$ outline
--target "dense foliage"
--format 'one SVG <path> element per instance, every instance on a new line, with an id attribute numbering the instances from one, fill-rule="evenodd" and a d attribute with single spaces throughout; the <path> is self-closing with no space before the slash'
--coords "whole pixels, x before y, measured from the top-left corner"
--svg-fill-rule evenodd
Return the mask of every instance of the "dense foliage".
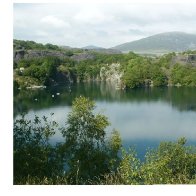
<path id="1" fill-rule="evenodd" d="M 112 157 L 110 152 L 113 149 L 106 145 L 105 136 L 105 129 L 109 124 L 107 117 L 101 114 L 95 114 L 93 111 L 95 107 L 95 103 L 84 97 L 74 99 L 76 100 L 73 103 L 72 112 L 68 116 L 65 128 L 62 128 L 62 133 L 65 138 L 65 143 L 59 148 L 63 151 L 66 162 L 69 169 L 67 175 L 77 180 L 82 179 L 88 179 L 88 180 L 98 177 L 109 171 L 110 167 L 110 158 L 118 158 L 117 157 L 117 152 L 119 148 L 114 150 L 116 153 L 112 153 Z M 113 141 L 111 146 L 115 144 L 116 141 L 112 140 Z"/>
<path id="2" fill-rule="evenodd" d="M 94 111 L 95 103 L 84 97 L 79 97 L 74 100 L 71 112 L 69 114 L 65 126 L 61 127 L 54 121 L 50 121 L 44 116 L 41 120 L 37 115 L 33 121 L 27 119 L 23 116 L 14 121 L 14 184 L 192 184 L 196 183 L 196 146 L 187 146 L 185 138 L 181 138 L 176 142 L 162 142 L 157 149 L 149 150 L 146 154 L 145 162 L 140 162 L 134 149 L 124 150 L 121 146 L 121 139 L 118 132 L 114 130 L 110 138 L 106 140 L 105 133 L 105 129 L 109 123 L 107 117 Z M 58 129 L 60 129 L 64 138 L 64 142 L 53 145 L 49 141 Z"/>
<path id="3" fill-rule="evenodd" d="M 54 45 L 50 44 L 45 45 L 36 43 L 32 41 L 26 41 L 14 40 L 14 49 L 37 50 L 63 51 L 64 56 L 59 57 L 55 56 L 45 56 L 33 58 L 22 58 L 18 61 L 14 61 L 14 78 L 17 84 L 21 87 L 25 87 L 35 85 L 47 85 L 45 86 L 55 85 L 61 83 L 66 83 L 80 81 L 97 80 L 101 80 L 100 75 L 100 71 L 103 67 L 106 71 L 111 69 L 111 64 L 116 63 L 120 63 L 120 70 L 122 74 L 122 82 L 126 88 L 132 88 L 146 86 L 196 86 L 196 62 L 192 63 L 179 61 L 178 55 L 182 55 L 184 58 L 191 54 L 195 54 L 195 52 L 188 51 L 181 54 L 170 53 L 159 57 L 148 57 L 135 54 L 132 51 L 127 54 L 113 54 L 99 53 L 94 51 L 90 51 L 75 49 L 64 49 Z M 79 60 L 73 55 L 85 55 Z M 105 78 L 106 81 L 108 78 Z"/>
<path id="4" fill-rule="evenodd" d="M 139 56 L 139 57 L 132 59 L 127 63 L 129 64 L 125 67 L 124 80 L 124 81 L 127 87 L 133 88 L 136 87 L 147 86 L 151 85 L 152 86 L 165 86 L 167 83 L 167 78 L 163 71 L 158 64 L 154 63 L 149 59 L 142 57 Z"/>
<path id="5" fill-rule="evenodd" d="M 14 40 L 14 49 L 18 50 L 21 49 L 27 49 L 25 50 L 32 49 L 30 50 L 34 49 L 38 49 L 42 50 L 44 49 L 48 50 L 46 49 L 53 50 L 60 50 L 60 48 L 56 45 L 55 45 L 48 43 L 44 45 L 44 44 L 33 42 L 35 41 L 28 41 L 18 40 Z"/>
<path id="6" fill-rule="evenodd" d="M 184 86 L 196 86 L 196 68 L 191 66 L 185 66 L 187 67 L 177 64 L 172 68 L 171 73 L 171 79 L 174 84 L 178 84 Z"/>
<path id="7" fill-rule="evenodd" d="M 74 67 L 73 66 L 73 62 L 72 60 L 67 58 L 61 59 L 57 57 L 47 56 L 49 57 L 45 57 L 30 59 L 23 59 L 18 62 L 18 68 L 15 69 L 15 74 L 14 78 L 16 83 L 21 87 L 28 87 L 32 85 L 44 85 L 49 86 L 68 82 L 67 80 L 68 76 L 71 76 L 72 80 L 75 80 L 76 71 Z"/>
<path id="8" fill-rule="evenodd" d="M 14 122 L 14 181 L 16 182 L 22 180 L 24 177 L 33 176 L 42 178 L 46 176 L 51 177 L 58 174 L 60 170 L 62 172 L 61 162 L 56 155 L 56 148 L 49 143 L 49 139 L 55 134 L 55 127 L 57 127 L 57 123 L 54 121 L 48 122 L 47 117 L 43 116 L 41 120 L 37 115 L 33 121 L 25 119 L 23 114 L 22 117 Z"/>
<path id="9" fill-rule="evenodd" d="M 176 143 L 172 142 L 162 142 L 156 150 L 149 151 L 146 155 L 146 162 L 141 166 L 142 176 L 145 184 L 179 184 L 196 183 L 196 150 L 195 146 L 193 147 L 185 146 L 186 142 L 186 138 L 180 138 Z"/>

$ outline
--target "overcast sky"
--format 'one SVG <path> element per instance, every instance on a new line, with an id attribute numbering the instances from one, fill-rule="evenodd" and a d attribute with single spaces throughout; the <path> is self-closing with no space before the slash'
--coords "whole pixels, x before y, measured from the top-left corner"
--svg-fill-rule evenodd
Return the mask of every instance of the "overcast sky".
<path id="1" fill-rule="evenodd" d="M 181 31 L 196 34 L 196 4 L 139 4 L 105 4 L 83 4 L 66 3 L 62 4 L 14 4 L 14 39 L 31 40 L 42 43 L 51 43 L 59 45 L 65 45 L 75 47 L 82 47 L 88 45 L 95 45 L 103 47 L 111 47 L 113 46 L 159 33 L 173 31 Z"/>

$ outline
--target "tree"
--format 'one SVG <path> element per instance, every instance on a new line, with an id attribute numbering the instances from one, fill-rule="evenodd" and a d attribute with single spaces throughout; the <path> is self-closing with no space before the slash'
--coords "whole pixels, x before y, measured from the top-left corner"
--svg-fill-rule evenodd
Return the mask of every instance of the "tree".
<path id="1" fill-rule="evenodd" d="M 107 148 L 105 144 L 105 129 L 109 124 L 108 118 L 101 114 L 95 114 L 94 111 L 95 107 L 95 103 L 87 98 L 83 97 L 78 97 L 73 102 L 72 110 L 69 114 L 66 123 L 66 128 L 62 130 L 63 135 L 65 138 L 65 144 L 61 148 L 66 161 L 66 163 L 69 169 L 68 174 L 72 179 L 73 183 L 79 183 L 79 180 L 83 179 L 83 182 L 88 179 L 92 179 L 100 176 L 109 171 L 110 159 Z"/>
<path id="2" fill-rule="evenodd" d="M 48 122 L 47 117 L 43 116 L 41 120 L 37 115 L 33 121 L 26 119 L 24 115 L 19 119 L 15 120 L 14 125 L 14 183 L 16 184 L 23 179 L 27 179 L 29 176 L 38 178 L 49 177 L 61 174 L 63 169 L 62 161 L 58 157 L 56 151 L 56 147 L 51 145 L 49 142 L 50 137 L 54 135 L 57 124 L 55 121 Z"/>
<path id="3" fill-rule="evenodd" d="M 154 64 L 150 66 L 150 73 L 151 77 L 150 77 L 153 82 L 153 86 L 166 86 L 167 82 L 167 78 L 165 74 L 164 74 L 162 70 L 159 66 L 160 65 Z"/>
<path id="4" fill-rule="evenodd" d="M 122 149 L 122 157 L 118 168 L 118 172 L 117 174 L 119 177 L 122 184 L 141 184 L 141 178 L 139 170 L 140 170 L 140 161 L 137 157 L 136 151 L 132 148 L 131 148 L 127 151 L 124 149 Z"/>
<path id="5" fill-rule="evenodd" d="M 66 55 L 70 57 L 74 55 L 73 51 L 69 50 L 68 49 L 65 53 Z"/>
<path id="6" fill-rule="evenodd" d="M 147 152 L 146 156 L 146 160 L 141 169 L 142 176 L 144 184 L 188 184 L 195 181 L 196 173 L 196 149 L 193 145 L 193 147 L 189 146 L 185 146 L 186 142 L 186 138 L 181 138 L 176 142 L 162 142 L 156 150 L 151 150 Z"/>
<path id="7" fill-rule="evenodd" d="M 149 72 L 148 74 L 149 66 L 149 62 L 145 59 L 141 57 L 136 57 L 135 59 L 131 59 L 129 62 L 128 66 L 126 67 L 125 72 L 123 78 L 125 84 L 128 88 L 132 88 L 144 86 L 145 84 L 145 79 L 148 79 L 149 77 Z"/>
<path id="8" fill-rule="evenodd" d="M 48 49 L 53 50 L 58 50 L 60 48 L 56 45 L 52 45 L 54 44 L 47 43 L 46 45 L 45 43 L 45 47 Z"/>

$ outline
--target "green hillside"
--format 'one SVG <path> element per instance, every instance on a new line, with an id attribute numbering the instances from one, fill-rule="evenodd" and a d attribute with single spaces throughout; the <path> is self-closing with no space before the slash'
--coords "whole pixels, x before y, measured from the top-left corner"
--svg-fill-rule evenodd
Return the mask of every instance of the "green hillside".
<path id="1" fill-rule="evenodd" d="M 135 41 L 129 42 L 113 47 L 113 49 L 115 49 L 119 50 L 123 52 L 131 51 L 139 53 L 162 53 L 175 52 L 179 52 L 189 50 L 195 50 L 196 48 L 196 35 L 192 34 L 189 34 L 181 32 L 167 32 L 169 33 L 164 33 L 158 34 L 151 36 Z"/>

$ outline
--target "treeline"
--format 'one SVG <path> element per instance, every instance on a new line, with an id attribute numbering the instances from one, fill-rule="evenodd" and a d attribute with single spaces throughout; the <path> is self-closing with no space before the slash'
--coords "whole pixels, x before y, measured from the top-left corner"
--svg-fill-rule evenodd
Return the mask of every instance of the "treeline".
<path id="1" fill-rule="evenodd" d="M 65 121 L 65 126 L 61 127 L 55 121 L 51 120 L 44 116 L 41 118 L 36 115 L 34 120 L 27 120 L 24 115 L 14 121 L 14 184 L 196 184 L 196 146 L 186 146 L 186 138 L 182 138 L 175 142 L 162 142 L 157 149 L 148 150 L 145 157 L 145 161 L 141 162 L 137 157 L 136 151 L 133 149 L 125 150 L 122 146 L 120 134 L 115 129 L 110 138 L 106 139 L 105 129 L 109 124 L 108 118 L 100 113 L 95 113 L 95 103 L 87 98 L 83 97 L 79 97 L 73 101 L 72 110 Z M 57 131 L 61 131 L 64 141 L 53 145 L 51 143 L 51 139 Z"/>
<path id="2" fill-rule="evenodd" d="M 130 52 L 127 54 L 110 54 L 98 53 L 91 51 L 83 51 L 66 50 L 65 57 L 45 57 L 22 59 L 14 63 L 14 70 L 15 78 L 14 76 L 16 86 L 24 87 L 34 85 L 44 85 L 48 86 L 60 83 L 61 80 L 69 82 L 83 81 L 96 80 L 101 80 L 100 75 L 100 71 L 102 67 L 107 68 L 104 70 L 109 70 L 112 63 L 120 63 L 120 70 L 123 74 L 121 79 L 123 84 L 126 88 L 133 88 L 147 86 L 196 86 L 196 66 L 193 65 L 187 62 L 182 63 L 174 60 L 177 54 L 172 53 L 159 57 L 154 58 L 141 56 Z M 31 41 L 19 41 L 15 40 L 16 46 L 24 47 L 26 50 L 31 49 L 38 49 L 64 50 L 58 46 L 47 44 L 49 45 L 38 44 Z M 77 53 L 77 54 L 84 53 L 89 55 L 93 58 L 88 59 L 88 58 L 80 60 L 73 59 L 72 56 Z M 180 55 L 188 55 L 192 53 L 188 51 Z M 192 51 L 193 55 L 194 51 Z"/>
<path id="3" fill-rule="evenodd" d="M 77 82 L 93 80 L 100 80 L 100 70 L 102 66 L 109 67 L 110 63 L 117 62 L 121 62 L 125 61 L 120 55 L 116 54 L 100 54 L 93 52 L 89 53 L 95 58 L 91 59 L 88 59 L 80 61 L 75 60 L 69 57 L 61 58 L 63 57 L 56 57 L 52 56 L 36 58 L 22 59 L 16 63 L 15 61 L 14 68 L 14 78 L 16 87 L 20 86 L 21 88 L 33 85 L 44 85 L 48 86 L 56 84 L 60 84 L 63 81 L 68 83 L 70 82 Z"/>
<path id="4" fill-rule="evenodd" d="M 170 53 L 159 58 L 153 59 L 146 58 L 139 56 L 130 60 L 129 60 L 128 64 L 124 67 L 124 73 L 123 80 L 126 86 L 132 88 L 144 86 L 191 86 L 195 87 L 196 85 L 196 66 L 186 63 L 188 64 L 181 64 L 177 62 L 175 64 L 173 61 L 173 57 L 177 56 L 176 55 L 175 53 Z"/>
<path id="5" fill-rule="evenodd" d="M 13 40 L 14 44 L 13 42 L 14 46 L 14 49 L 17 50 L 23 49 L 24 50 L 61 50 L 61 48 L 59 46 L 48 43 L 46 44 L 37 43 L 33 41 L 26 41 L 13 39 L 15 40 Z"/>

